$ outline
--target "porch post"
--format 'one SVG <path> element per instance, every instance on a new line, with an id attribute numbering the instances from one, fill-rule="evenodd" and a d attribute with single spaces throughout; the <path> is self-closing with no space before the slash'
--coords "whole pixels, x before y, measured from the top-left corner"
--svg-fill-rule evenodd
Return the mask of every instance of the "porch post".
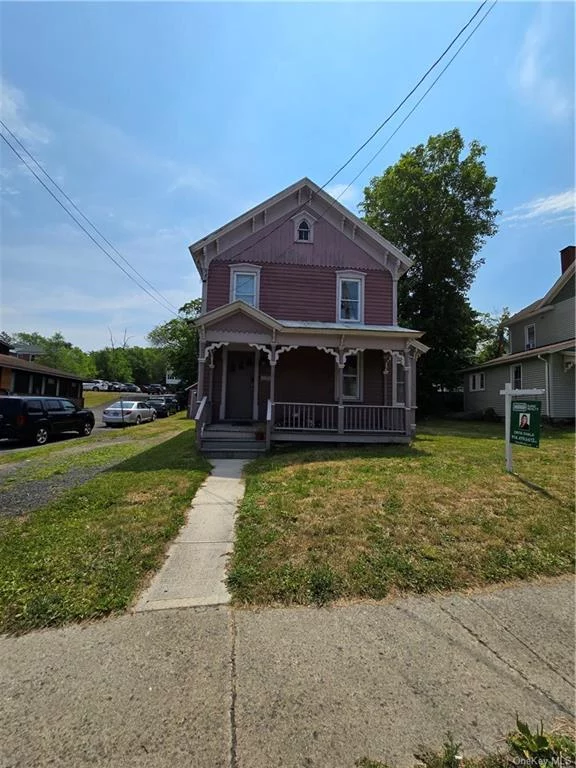
<path id="1" fill-rule="evenodd" d="M 259 390 L 259 363 L 260 353 L 258 349 L 255 349 L 254 352 L 255 357 L 254 360 L 254 374 L 253 397 L 253 421 L 258 421 L 258 412 Z"/>
<path id="2" fill-rule="evenodd" d="M 226 344 L 223 348 L 222 357 L 222 370 L 221 393 L 219 411 L 219 420 L 222 421 L 225 419 L 225 415 L 227 391 L 227 379 L 228 357 L 228 348 Z"/>
<path id="3" fill-rule="evenodd" d="M 204 395 L 204 369 L 205 359 L 204 361 L 205 353 L 205 342 L 201 340 L 199 344 L 198 365 L 198 376 L 197 399 L 200 403 Z"/>
<path id="4" fill-rule="evenodd" d="M 406 347 L 404 354 L 405 364 L 404 369 L 405 385 L 404 383 L 405 397 L 405 434 L 410 437 L 412 433 L 412 389 L 413 385 L 411 357 L 407 348 Z"/>
<path id="5" fill-rule="evenodd" d="M 338 396 L 339 394 L 338 403 L 338 434 L 344 434 L 344 415 L 343 392 L 343 382 L 344 380 L 343 375 L 345 362 L 342 359 L 342 354 L 340 354 L 338 361 L 338 377 L 339 387 Z"/>
<path id="6" fill-rule="evenodd" d="M 214 350 L 210 351 L 209 368 L 209 374 L 208 395 L 208 399 L 210 403 L 212 403 L 213 397 L 213 387 L 214 369 L 215 365 L 214 360 Z"/>

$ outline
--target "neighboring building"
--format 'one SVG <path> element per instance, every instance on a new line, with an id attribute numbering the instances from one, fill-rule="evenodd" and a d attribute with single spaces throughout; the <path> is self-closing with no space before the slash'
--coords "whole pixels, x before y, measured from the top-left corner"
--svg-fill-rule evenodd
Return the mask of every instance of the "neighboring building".
<path id="1" fill-rule="evenodd" d="M 47 353 L 45 351 L 42 347 L 23 343 L 17 343 L 11 346 L 11 353 L 20 359 L 33 362 L 40 358 Z"/>
<path id="2" fill-rule="evenodd" d="M 560 251 L 562 274 L 544 297 L 532 303 L 510 318 L 507 323 L 510 333 L 510 353 L 483 364 L 466 369 L 464 385 L 464 405 L 466 411 L 482 411 L 492 407 L 500 416 L 504 416 L 504 398 L 498 394 L 506 382 L 511 382 L 515 388 L 541 388 L 546 390 L 546 394 L 539 397 L 542 402 L 542 414 L 550 419 L 574 419 L 575 412 L 575 246 L 569 246 Z"/>
<path id="3" fill-rule="evenodd" d="M 0 353 L 0 393 L 21 394 L 29 394 L 67 397 L 83 407 L 82 379 L 76 375 L 67 373 L 32 362 L 20 359 L 13 355 L 4 354 Z"/>
<path id="4" fill-rule="evenodd" d="M 423 333 L 397 326 L 397 282 L 412 264 L 410 259 L 306 177 L 189 247 L 202 280 L 202 314 L 195 320 L 200 338 L 197 420 L 203 448 L 231 440 L 235 430 L 244 437 L 266 435 L 266 444 L 282 441 L 379 442 L 408 442 L 414 432 L 416 404 L 415 377 L 417 357 L 429 349 L 419 341 Z"/>

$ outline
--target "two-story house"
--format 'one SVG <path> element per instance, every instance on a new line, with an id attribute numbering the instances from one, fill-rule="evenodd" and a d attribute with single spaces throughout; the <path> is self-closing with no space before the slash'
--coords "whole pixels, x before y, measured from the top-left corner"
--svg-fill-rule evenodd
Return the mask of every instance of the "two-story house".
<path id="1" fill-rule="evenodd" d="M 423 334 L 397 325 L 397 282 L 411 265 L 410 259 L 306 177 L 189 247 L 202 281 L 202 312 L 195 322 L 199 330 L 199 373 L 196 417 L 201 447 L 207 452 L 259 441 L 262 448 L 281 441 L 372 442 L 408 442 L 415 429 L 416 361 L 428 348 L 418 340 Z"/>
<path id="2" fill-rule="evenodd" d="M 509 319 L 507 324 L 510 334 L 510 353 L 480 365 L 465 370 L 464 393 L 464 403 L 466 411 L 483 411 L 491 407 L 500 416 L 504 416 L 504 398 L 498 394 L 506 382 L 510 382 L 514 388 L 540 388 L 546 390 L 546 394 L 541 396 L 543 416 L 551 420 L 575 419 L 575 246 L 569 246 L 561 250 L 561 275 L 544 297 L 524 308 Z"/>

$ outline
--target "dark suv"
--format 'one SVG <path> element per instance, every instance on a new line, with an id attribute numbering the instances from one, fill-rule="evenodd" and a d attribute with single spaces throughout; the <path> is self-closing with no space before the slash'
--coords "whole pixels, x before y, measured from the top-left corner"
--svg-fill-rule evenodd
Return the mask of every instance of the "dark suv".
<path id="1" fill-rule="evenodd" d="M 40 445 L 45 444 L 52 435 L 73 431 L 85 436 L 90 435 L 94 426 L 95 420 L 93 411 L 78 408 L 72 401 L 64 398 L 35 396 L 0 396 L 0 438 L 16 439 Z"/>

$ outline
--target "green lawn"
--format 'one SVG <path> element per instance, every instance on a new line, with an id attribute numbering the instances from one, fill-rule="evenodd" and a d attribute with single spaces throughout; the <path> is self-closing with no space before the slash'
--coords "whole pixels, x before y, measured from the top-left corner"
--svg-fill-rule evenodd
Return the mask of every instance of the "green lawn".
<path id="1" fill-rule="evenodd" d="M 152 447 L 141 438 L 139 452 L 66 494 L 57 501 L 23 518 L 0 519 L 0 631 L 15 633 L 87 619 L 123 610 L 131 604 L 148 575 L 161 565 L 166 547 L 184 521 L 185 511 L 199 486 L 210 470 L 208 463 L 198 455 L 194 446 L 193 422 L 177 416 L 174 424 L 180 431 L 165 441 Z M 171 421 L 163 420 L 159 426 L 150 425 L 152 433 Z M 139 429 L 129 431 L 140 434 Z"/>
<path id="2" fill-rule="evenodd" d="M 342 598 L 380 598 L 397 593 L 457 589 L 504 581 L 571 572 L 574 567 L 574 432 L 545 429 L 539 449 L 514 447 L 516 477 L 505 473 L 502 425 L 434 422 L 422 427 L 412 445 L 294 451 L 256 460 L 247 467 L 247 488 L 237 521 L 237 541 L 228 580 L 236 604 L 310 603 Z"/>
<path id="3" fill-rule="evenodd" d="M 120 393 L 116 392 L 103 392 L 85 391 L 83 394 L 85 408 L 91 409 L 105 404 L 114 402 L 119 399 Z M 127 393 L 123 393 L 124 399 L 128 399 Z"/>

